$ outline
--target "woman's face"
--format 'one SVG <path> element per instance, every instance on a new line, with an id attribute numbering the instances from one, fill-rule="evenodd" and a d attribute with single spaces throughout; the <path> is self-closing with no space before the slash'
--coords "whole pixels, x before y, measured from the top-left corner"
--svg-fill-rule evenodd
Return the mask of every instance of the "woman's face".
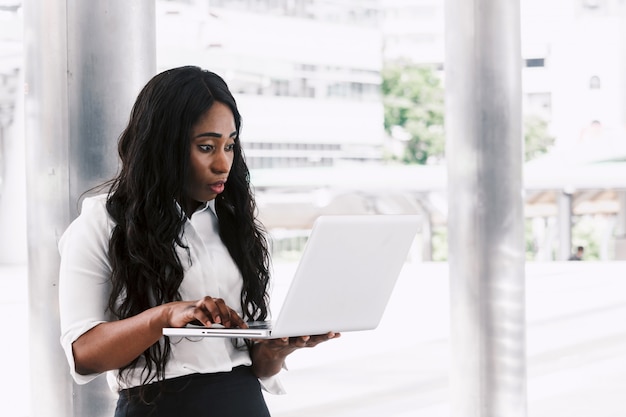
<path id="1" fill-rule="evenodd" d="M 234 159 L 234 150 L 237 133 L 233 114 L 228 106 L 220 102 L 215 102 L 208 111 L 201 116 L 192 129 L 190 152 L 190 171 L 186 181 L 183 208 L 189 217 L 201 204 L 214 199 L 223 191 Z"/>

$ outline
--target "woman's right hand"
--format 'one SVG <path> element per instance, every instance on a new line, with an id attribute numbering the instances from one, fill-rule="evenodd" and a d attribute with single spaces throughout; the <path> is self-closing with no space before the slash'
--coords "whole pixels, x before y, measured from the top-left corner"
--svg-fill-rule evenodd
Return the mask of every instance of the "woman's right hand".
<path id="1" fill-rule="evenodd" d="M 196 301 L 182 301 L 169 303 L 149 309 L 137 315 L 125 319 L 102 323 L 89 330 L 79 337 L 72 345 L 76 369 L 78 373 L 84 375 L 104 372 L 113 369 L 117 369 L 127 364 L 143 353 L 146 349 L 163 337 L 162 333 L 163 327 L 183 327 L 189 323 L 199 323 L 205 326 L 210 326 L 215 323 L 228 327 L 235 327 L 246 328 L 247 326 L 236 312 L 225 304 L 222 299 L 208 296 Z"/>
<path id="2" fill-rule="evenodd" d="M 203 325 L 209 327 L 214 324 L 220 324 L 227 328 L 246 328 L 248 327 L 240 316 L 220 298 L 215 298 L 206 296 L 200 300 L 187 302 L 186 301 L 169 303 L 165 305 L 167 308 L 167 321 L 170 327 L 183 327 L 190 323 Z"/>

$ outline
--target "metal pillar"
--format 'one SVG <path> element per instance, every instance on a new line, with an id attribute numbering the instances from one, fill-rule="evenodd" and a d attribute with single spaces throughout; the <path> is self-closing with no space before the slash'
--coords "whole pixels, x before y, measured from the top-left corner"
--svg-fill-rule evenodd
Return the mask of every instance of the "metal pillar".
<path id="1" fill-rule="evenodd" d="M 423 218 L 421 228 L 421 239 L 422 243 L 421 258 L 422 261 L 429 262 L 433 260 L 433 242 L 432 244 L 433 236 L 433 224 L 431 210 L 428 203 L 428 194 L 424 195 L 421 195 L 416 198 L 416 203 Z"/>
<path id="2" fill-rule="evenodd" d="M 564 190 L 558 196 L 558 211 L 559 233 L 559 261 L 567 261 L 572 252 L 572 193 Z"/>
<path id="3" fill-rule="evenodd" d="M 126 2 L 66 0 L 33 0 L 24 4 L 26 89 L 25 110 L 28 231 L 31 389 L 31 415 L 55 417 L 112 415 L 113 401 L 102 377 L 80 388 L 71 381 L 66 360 L 59 343 L 58 290 L 58 239 L 77 213 L 79 196 L 82 192 L 112 176 L 117 169 L 116 143 L 139 89 L 154 74 L 156 63 L 154 2 Z"/>
<path id="4" fill-rule="evenodd" d="M 520 0 L 447 0 L 445 11 L 446 22 L 446 128 L 447 136 L 449 257 L 451 300 L 451 417 L 526 417 L 525 305 L 522 177 Z"/>
<path id="5" fill-rule="evenodd" d="M 432 239 L 433 241 L 432 222 L 431 215 L 429 211 L 424 210 L 423 214 L 422 229 L 421 233 L 422 235 L 422 261 L 429 262 L 433 260 Z"/>
<path id="6" fill-rule="evenodd" d="M 618 206 L 618 212 L 615 221 L 615 229 L 613 235 L 613 252 L 614 250 L 613 258 L 616 260 L 626 260 L 626 190 L 616 190 Z"/>
<path id="7" fill-rule="evenodd" d="M 615 236 L 619 238 L 626 238 L 626 190 L 615 190 L 618 204 L 618 210 L 616 218 L 615 232 Z"/>

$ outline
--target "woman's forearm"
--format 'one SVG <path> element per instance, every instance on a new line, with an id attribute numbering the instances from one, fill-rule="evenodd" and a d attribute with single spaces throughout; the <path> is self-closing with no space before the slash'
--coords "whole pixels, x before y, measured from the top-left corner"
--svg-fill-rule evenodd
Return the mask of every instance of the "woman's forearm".
<path id="1" fill-rule="evenodd" d="M 117 321 L 103 323 L 86 332 L 75 341 L 72 346 L 76 369 L 79 374 L 92 374 L 120 368 L 131 362 L 161 338 L 163 327 L 182 327 L 191 322 L 197 321 L 209 327 L 212 323 L 219 323 L 229 327 L 239 327 L 243 325 L 243 321 L 235 311 L 226 305 L 222 299 L 206 296 L 196 301 L 182 301 L 172 302 L 149 309 L 135 316 Z"/>
<path id="2" fill-rule="evenodd" d="M 82 335 L 72 345 L 76 369 L 78 373 L 83 375 L 103 372 L 124 366 L 131 362 L 162 337 L 162 329 L 168 325 L 167 308 L 166 305 L 152 308 L 127 319 L 99 324 Z"/>

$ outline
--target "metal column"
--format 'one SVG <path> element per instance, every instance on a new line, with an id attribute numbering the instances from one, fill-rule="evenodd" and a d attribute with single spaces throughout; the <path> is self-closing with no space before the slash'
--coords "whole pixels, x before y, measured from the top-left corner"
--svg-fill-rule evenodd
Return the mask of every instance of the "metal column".
<path id="1" fill-rule="evenodd" d="M 559 235 L 559 253 L 558 260 L 563 261 L 567 261 L 572 252 L 572 193 L 564 190 L 558 194 L 558 213 Z"/>
<path id="2" fill-rule="evenodd" d="M 618 205 L 618 210 L 615 221 L 615 225 L 613 237 L 613 248 L 614 252 L 613 257 L 616 260 L 626 260 L 626 190 L 616 190 L 616 193 Z"/>
<path id="3" fill-rule="evenodd" d="M 64 0 L 33 0 L 24 4 L 26 74 L 25 116 L 27 175 L 30 337 L 30 346 L 32 415 L 56 417 L 112 415 L 111 395 L 102 377 L 82 387 L 72 384 L 67 363 L 59 343 L 58 286 L 58 238 L 76 215 L 78 199 L 82 192 L 112 176 L 117 169 L 116 142 L 127 119 L 134 99 L 142 85 L 155 73 L 155 2 L 127 2 Z"/>
<path id="4" fill-rule="evenodd" d="M 520 0 L 447 0 L 445 14 L 446 22 L 446 119 L 449 211 L 448 217 L 449 257 L 451 300 L 451 417 L 526 417 L 525 304 L 522 175 Z"/>
<path id="5" fill-rule="evenodd" d="M 419 211 L 423 218 L 421 226 L 421 240 L 422 242 L 421 259 L 423 261 L 429 262 L 433 260 L 433 246 L 432 242 L 433 238 L 433 226 L 431 210 L 428 203 L 428 194 L 417 197 L 416 201 Z"/>

